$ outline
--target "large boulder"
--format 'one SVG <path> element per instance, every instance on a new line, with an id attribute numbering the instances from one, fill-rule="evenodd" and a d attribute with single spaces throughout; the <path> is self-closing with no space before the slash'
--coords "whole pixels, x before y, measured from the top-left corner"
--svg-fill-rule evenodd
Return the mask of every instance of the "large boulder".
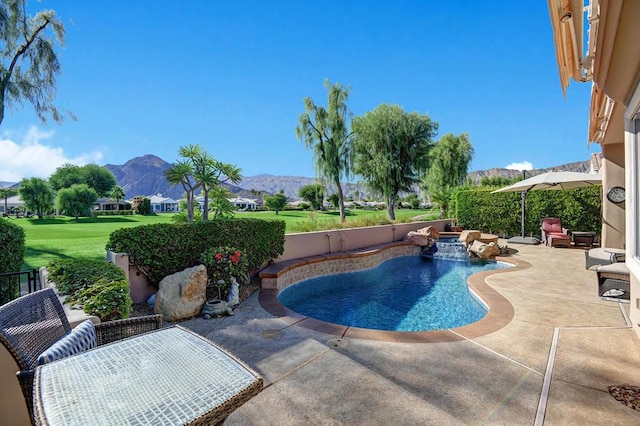
<path id="1" fill-rule="evenodd" d="M 204 265 L 198 265 L 179 272 L 175 273 L 164 278 L 159 284 L 159 288 L 155 300 L 154 313 L 163 315 L 166 321 L 174 321 L 194 317 L 200 313 L 206 300 L 206 295 L 207 273 Z"/>
<path id="2" fill-rule="evenodd" d="M 439 233 L 436 229 L 431 226 L 427 226 L 416 231 L 410 231 L 405 238 L 405 241 L 418 245 L 425 247 L 432 247 L 436 241 L 439 237 Z"/>
<path id="3" fill-rule="evenodd" d="M 461 232 L 459 237 L 459 241 L 466 243 L 467 245 L 475 241 L 480 239 L 482 234 L 480 231 L 476 230 L 465 230 Z"/>
<path id="4" fill-rule="evenodd" d="M 479 258 L 484 259 L 493 259 L 500 254 L 500 250 L 497 244 L 493 242 L 491 243 L 484 243 L 476 239 L 468 248 L 468 252 L 472 255 Z"/>

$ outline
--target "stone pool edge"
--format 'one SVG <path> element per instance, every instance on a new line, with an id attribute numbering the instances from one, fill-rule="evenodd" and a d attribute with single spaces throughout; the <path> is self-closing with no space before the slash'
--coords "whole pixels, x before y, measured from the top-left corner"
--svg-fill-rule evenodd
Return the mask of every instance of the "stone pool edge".
<path id="1" fill-rule="evenodd" d="M 294 259 L 269 266 L 260 273 L 262 284 L 259 296 L 259 303 L 267 312 L 282 319 L 289 325 L 294 325 L 344 338 L 355 338 L 390 342 L 419 343 L 451 342 L 478 337 L 499 330 L 508 324 L 514 318 L 514 308 L 507 299 L 486 283 L 485 279 L 490 275 L 525 269 L 531 266 L 529 263 L 509 257 L 498 257 L 496 260 L 514 265 L 509 268 L 478 272 L 470 276 L 467 281 L 469 288 L 489 307 L 489 311 L 481 320 L 464 326 L 446 330 L 406 332 L 366 329 L 330 323 L 307 317 L 290 310 L 279 302 L 277 298 L 278 293 L 289 286 L 306 279 L 327 275 L 363 270 L 375 267 L 387 260 L 400 256 L 419 255 L 422 247 L 404 242 L 396 242 L 356 250 Z"/>

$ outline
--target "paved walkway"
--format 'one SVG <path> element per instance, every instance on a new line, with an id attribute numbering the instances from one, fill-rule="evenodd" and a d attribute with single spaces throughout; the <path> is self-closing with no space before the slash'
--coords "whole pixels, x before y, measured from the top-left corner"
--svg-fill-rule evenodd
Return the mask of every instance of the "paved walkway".
<path id="1" fill-rule="evenodd" d="M 510 247 L 518 251 L 513 256 L 532 264 L 528 269 L 489 276 L 487 283 L 509 300 L 515 310 L 515 316 L 507 326 L 489 334 L 456 342 L 411 344 L 340 338 L 297 326 L 275 317 L 262 309 L 255 294 L 237 308 L 235 316 L 208 320 L 194 319 L 180 323 L 229 349 L 263 375 L 266 387 L 260 394 L 233 413 L 225 425 L 371 424 L 424 425 L 496 424 L 509 425 L 599 425 L 640 425 L 640 413 L 614 400 L 608 393 L 608 386 L 619 384 L 640 384 L 640 341 L 627 324 L 628 304 L 602 301 L 597 296 L 595 271 L 584 270 L 584 250 L 521 245 Z"/>

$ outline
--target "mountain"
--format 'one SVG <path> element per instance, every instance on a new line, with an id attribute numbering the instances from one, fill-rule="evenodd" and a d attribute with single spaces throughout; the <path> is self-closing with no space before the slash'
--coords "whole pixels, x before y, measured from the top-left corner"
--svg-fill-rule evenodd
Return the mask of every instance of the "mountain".
<path id="1" fill-rule="evenodd" d="M 154 155 L 146 155 L 129 160 L 123 165 L 105 165 L 114 175 L 118 184 L 124 188 L 127 199 L 139 195 L 151 195 L 158 194 L 178 200 L 183 197 L 184 190 L 181 185 L 170 186 L 163 173 L 171 164 Z M 234 196 L 254 199 L 259 198 L 256 191 L 263 195 L 270 195 L 283 190 L 287 197 L 293 199 L 298 198 L 298 191 L 303 186 L 318 183 L 317 179 L 308 177 L 282 176 L 267 174 L 262 174 L 256 176 L 244 177 L 238 186 L 224 184 Z M 487 170 L 474 171 L 467 174 L 473 183 L 479 183 L 483 177 L 513 177 L 522 175 L 522 171 L 500 168 L 495 168 Z M 589 172 L 590 166 L 590 161 L 582 161 L 557 166 L 546 169 L 536 169 L 527 171 L 528 177 L 552 170 L 561 171 Z M 353 197 L 358 190 L 360 198 L 371 198 L 364 184 L 352 183 L 347 183 L 342 186 L 346 197 Z M 336 189 L 329 185 L 325 195 L 333 194 Z"/>
<path id="2" fill-rule="evenodd" d="M 522 176 L 522 171 L 502 168 L 492 168 L 492 169 L 469 172 L 468 176 L 474 184 L 479 184 L 482 178 L 499 177 L 505 177 L 510 178 Z M 552 167 L 545 169 L 535 169 L 526 171 L 528 177 L 533 176 L 550 171 L 567 171 L 588 173 L 590 171 L 591 163 L 590 161 L 580 161 Z"/>
<path id="3" fill-rule="evenodd" d="M 164 175 L 164 171 L 171 167 L 171 164 L 154 155 L 145 155 L 140 157 L 136 157 L 128 161 L 123 165 L 117 165 L 107 164 L 104 167 L 111 171 L 115 177 L 118 184 L 124 189 L 126 198 L 130 199 L 135 196 L 142 195 L 146 196 L 158 194 L 178 200 L 183 197 L 184 191 L 182 185 L 170 185 L 167 181 Z M 233 195 L 245 198 L 255 198 L 251 192 L 237 186 L 224 183 L 224 187 L 225 185 Z"/>

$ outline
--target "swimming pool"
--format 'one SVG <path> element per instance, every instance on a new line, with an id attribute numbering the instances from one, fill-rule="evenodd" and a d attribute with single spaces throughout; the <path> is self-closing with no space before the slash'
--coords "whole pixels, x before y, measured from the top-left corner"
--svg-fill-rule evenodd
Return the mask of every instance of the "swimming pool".
<path id="1" fill-rule="evenodd" d="M 478 321 L 486 315 L 488 308 L 470 292 L 467 283 L 467 278 L 477 272 L 504 268 L 512 266 L 506 263 L 475 260 L 462 262 L 442 259 L 426 259 L 419 256 L 403 256 L 391 259 L 371 269 L 361 271 L 325 276 L 302 281 L 283 290 L 278 296 L 280 303 L 300 314 L 330 323 L 370 329 L 400 331 L 424 331 L 454 328 Z"/>

